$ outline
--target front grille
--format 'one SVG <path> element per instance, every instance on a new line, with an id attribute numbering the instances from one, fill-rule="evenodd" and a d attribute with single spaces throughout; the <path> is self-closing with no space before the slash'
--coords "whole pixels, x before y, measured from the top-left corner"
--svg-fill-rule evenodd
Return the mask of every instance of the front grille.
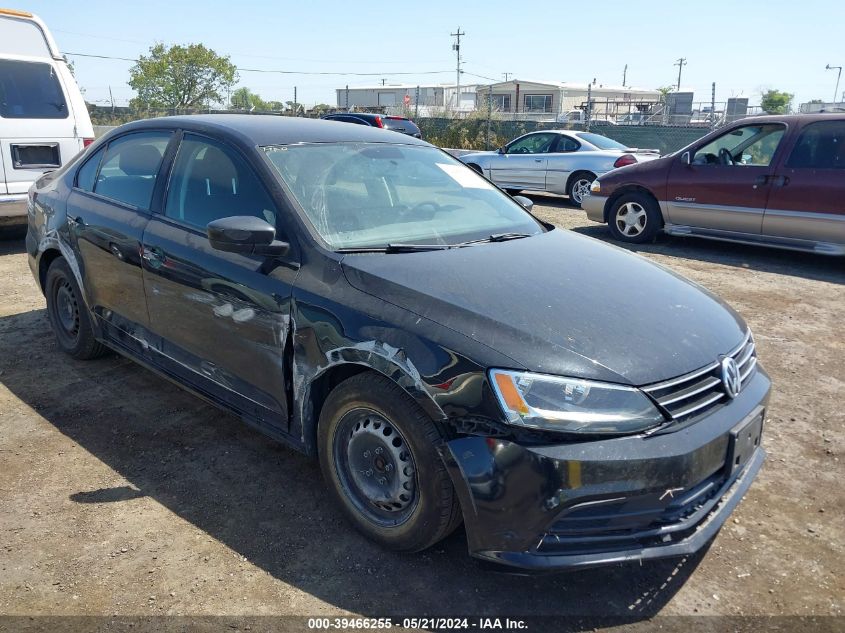
<path id="1" fill-rule="evenodd" d="M 720 373 L 720 360 L 709 365 L 679 377 L 644 387 L 643 390 L 653 398 L 674 421 L 682 422 L 698 416 L 729 399 L 724 387 Z M 740 390 L 745 386 L 756 370 L 757 358 L 754 341 L 749 329 L 740 345 L 728 354 L 736 361 L 740 376 Z"/>

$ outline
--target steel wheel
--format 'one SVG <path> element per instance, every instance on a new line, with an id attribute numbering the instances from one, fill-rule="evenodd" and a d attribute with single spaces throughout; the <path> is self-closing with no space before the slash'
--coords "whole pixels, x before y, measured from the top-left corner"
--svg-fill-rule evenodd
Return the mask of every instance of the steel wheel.
<path id="1" fill-rule="evenodd" d="M 627 202 L 619 207 L 616 213 L 615 220 L 616 227 L 621 234 L 628 237 L 635 237 L 640 235 L 645 231 L 647 223 L 647 213 L 644 207 L 636 202 Z"/>
<path id="2" fill-rule="evenodd" d="M 61 326 L 61 334 L 71 342 L 77 339 L 79 332 L 80 316 L 78 302 L 73 288 L 67 279 L 63 279 L 56 287 L 55 292 L 55 310 L 58 324 Z"/>
<path id="3" fill-rule="evenodd" d="M 351 502 L 367 519 L 380 526 L 388 527 L 400 525 L 406 521 L 413 512 L 418 500 L 415 462 L 406 440 L 393 424 L 383 416 L 370 409 L 357 408 L 346 413 L 340 421 L 334 445 L 333 456 L 340 481 Z"/>
<path id="4" fill-rule="evenodd" d="M 590 193 L 590 189 L 592 182 L 592 180 L 583 177 L 576 180 L 571 187 L 570 197 L 572 202 L 580 206 L 582 204 L 584 197 Z"/>

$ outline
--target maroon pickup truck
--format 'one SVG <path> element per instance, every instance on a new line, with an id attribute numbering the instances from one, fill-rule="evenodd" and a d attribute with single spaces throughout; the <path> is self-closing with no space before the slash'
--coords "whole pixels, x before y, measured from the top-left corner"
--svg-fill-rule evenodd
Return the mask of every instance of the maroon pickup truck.
<path id="1" fill-rule="evenodd" d="M 743 119 L 713 132 L 683 149 L 654 161 L 632 165 L 611 171 L 592 183 L 591 195 L 585 197 L 582 205 L 591 220 L 608 224 L 611 234 L 620 241 L 640 243 L 652 240 L 661 229 L 669 234 L 702 237 L 834 255 L 845 255 L 845 114 L 817 114 L 755 117 Z"/>

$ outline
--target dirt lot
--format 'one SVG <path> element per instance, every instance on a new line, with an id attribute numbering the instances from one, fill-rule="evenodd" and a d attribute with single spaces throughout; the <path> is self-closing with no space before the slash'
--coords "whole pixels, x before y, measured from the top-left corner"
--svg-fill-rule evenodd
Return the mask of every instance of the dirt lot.
<path id="1" fill-rule="evenodd" d="M 316 464 L 272 441 L 117 355 L 93 362 L 76 362 L 59 353 L 49 331 L 44 301 L 30 277 L 21 239 L 0 243 L 0 614 L 148 615 L 153 614 L 446 615 L 499 615 L 540 614 L 647 618 L 656 614 L 842 615 L 845 608 L 845 454 L 845 334 L 845 261 L 734 245 L 664 238 L 637 251 L 722 295 L 747 319 L 756 334 L 761 358 L 776 384 L 763 443 L 769 455 L 762 474 L 707 553 L 687 559 L 542 577 L 519 577 L 490 572 L 467 557 L 462 531 L 425 554 L 405 556 L 382 551 L 356 534 L 328 500 Z M 539 216 L 603 240 L 606 232 L 558 198 L 536 196 Z"/>

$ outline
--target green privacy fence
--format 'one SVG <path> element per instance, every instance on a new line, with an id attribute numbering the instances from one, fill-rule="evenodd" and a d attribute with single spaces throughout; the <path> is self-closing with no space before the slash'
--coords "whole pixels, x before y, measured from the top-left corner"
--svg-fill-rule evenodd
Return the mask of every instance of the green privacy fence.
<path id="1" fill-rule="evenodd" d="M 630 147 L 659 149 L 662 155 L 683 147 L 707 134 L 711 130 L 703 127 L 684 127 L 645 125 L 639 126 L 604 125 L 592 127 L 591 131 L 606 136 Z M 471 149 L 480 150 L 487 149 L 487 134 L 488 124 L 486 118 L 451 119 L 447 118 L 419 118 L 417 122 L 425 140 L 439 146 L 457 149 Z M 552 122 L 491 120 L 490 124 L 489 149 L 499 147 L 516 137 L 531 131 L 547 129 L 582 129 L 581 127 Z"/>

